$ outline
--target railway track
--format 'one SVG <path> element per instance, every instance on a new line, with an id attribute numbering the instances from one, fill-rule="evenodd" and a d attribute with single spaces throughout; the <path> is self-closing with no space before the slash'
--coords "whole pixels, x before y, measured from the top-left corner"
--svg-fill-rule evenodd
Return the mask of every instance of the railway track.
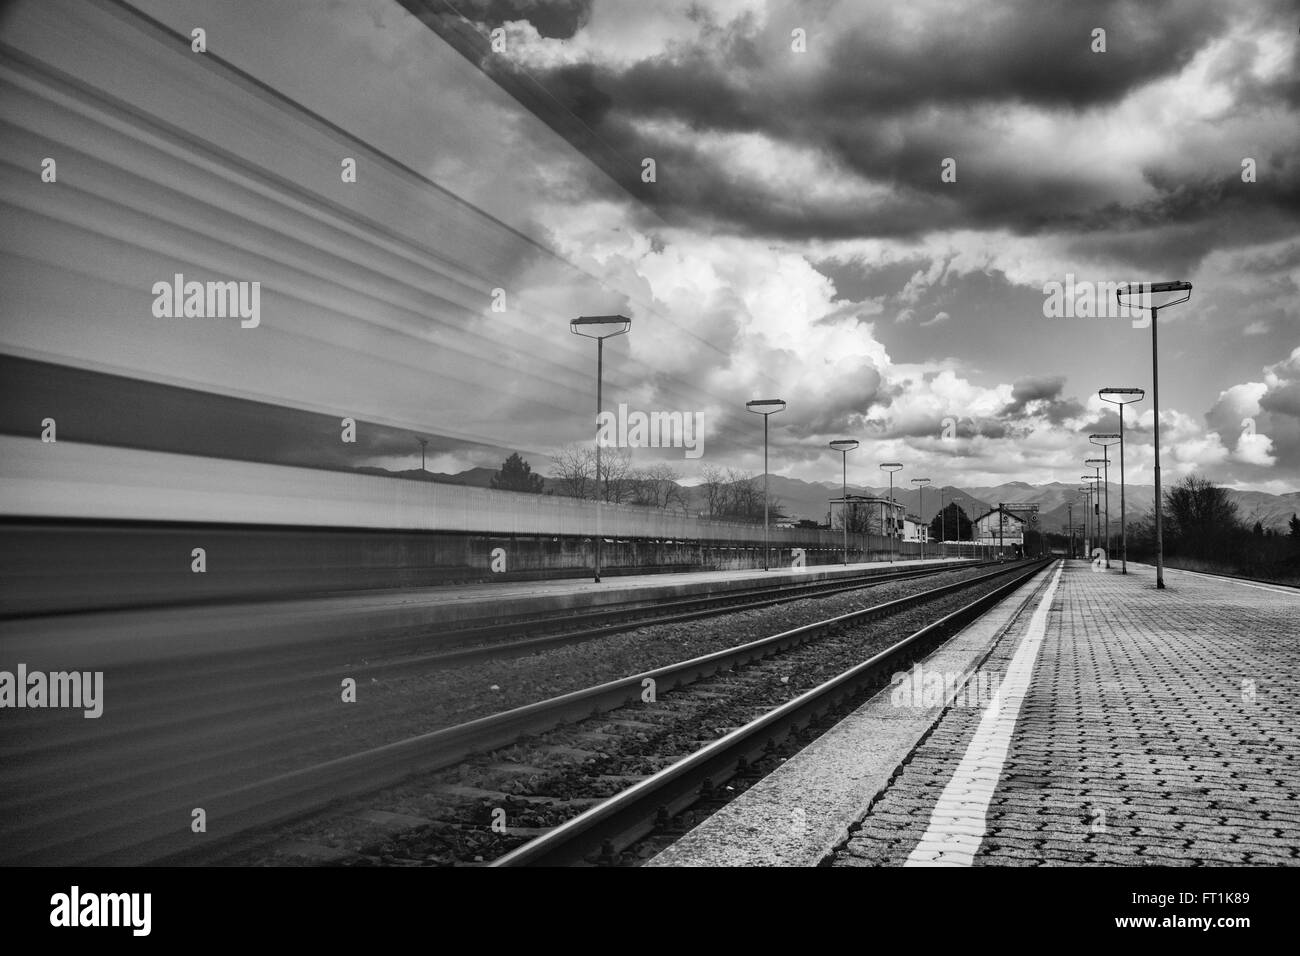
<path id="1" fill-rule="evenodd" d="M 393 863 L 474 863 L 495 860 L 500 865 L 575 863 L 598 856 L 611 861 L 624 846 L 689 805 L 715 793 L 736 773 L 747 774 L 785 737 L 846 700 L 855 700 L 1017 587 L 1046 565 L 1042 562 L 1004 566 L 978 576 L 775 634 L 764 638 L 361 753 L 230 794 L 227 810 L 245 834 L 274 806 L 290 817 L 289 809 L 375 791 L 418 772 L 427 775 L 401 793 L 424 793 L 426 826 L 411 832 L 405 851 L 379 849 L 354 861 Z M 243 862 L 261 860 L 255 847 L 280 839 L 284 832 L 262 833 L 243 840 Z M 898 641 L 896 632 L 905 625 L 910 636 Z"/>
<path id="2" fill-rule="evenodd" d="M 412 667 L 498 658 L 506 655 L 527 653 L 546 647 L 598 638 L 638 627 L 681 622 L 741 611 L 764 608 L 807 598 L 841 594 L 877 584 L 923 578 L 955 569 L 988 567 L 998 562 L 981 561 L 949 566 L 882 570 L 829 580 L 761 587 L 701 597 L 649 603 L 638 601 L 615 607 L 559 614 L 540 619 L 520 618 L 442 633 L 438 643 L 448 649 L 373 665 L 375 670 L 394 675 Z"/>
<path id="3" fill-rule="evenodd" d="M 403 692 L 403 677 L 455 674 L 466 668 L 493 669 L 497 648 L 479 646 L 460 656 L 437 653 L 391 661 L 350 663 L 328 646 L 278 644 L 266 654 L 239 644 L 225 653 L 174 657 L 152 649 L 167 646 L 153 639 L 135 651 L 133 659 L 105 672 L 111 699 L 105 720 L 49 722 L 33 711 L 11 713 L 0 741 L 0 759 L 25 771 L 0 782 L 0 857 L 8 862 L 145 863 L 170 855 L 191 842 L 176 818 L 200 805 L 212 821 L 211 834 L 282 817 L 266 805 L 249 817 L 224 817 L 228 796 L 234 781 L 275 779 L 306 766 L 323 766 L 349 750 L 347 719 L 339 704 L 339 676 L 355 678 L 370 702 L 386 692 L 385 704 L 364 712 L 397 738 L 431 726 L 428 701 L 422 692 Z M 804 597 L 832 597 L 868 587 L 927 577 L 966 575 L 976 570 L 966 564 L 879 573 L 785 587 L 766 597 L 726 595 L 726 602 L 681 601 L 668 608 L 625 608 L 629 619 L 606 618 L 602 625 L 547 635 L 533 650 L 595 639 L 652 623 L 690 620 L 790 603 Z M 328 771 L 315 794 L 294 796 L 292 806 L 331 799 L 335 783 Z M 129 659 L 130 634 L 120 648 L 115 638 L 106 644 L 105 659 Z"/>

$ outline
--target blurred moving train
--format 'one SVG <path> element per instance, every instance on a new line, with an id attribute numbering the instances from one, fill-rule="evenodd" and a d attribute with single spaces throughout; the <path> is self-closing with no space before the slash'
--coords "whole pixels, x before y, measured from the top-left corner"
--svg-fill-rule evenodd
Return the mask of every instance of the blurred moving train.
<path id="1" fill-rule="evenodd" d="M 483 580 L 576 576 L 591 568 L 597 516 L 593 501 L 68 442 L 0 436 L 0 488 L 5 512 L 0 533 L 0 614 L 10 615 L 163 604 L 212 599 L 259 598 Z M 603 573 L 762 567 L 762 525 L 703 521 L 648 508 L 604 504 L 601 515 Z M 810 529 L 770 529 L 774 566 L 830 564 L 843 560 L 841 532 Z M 878 536 L 849 535 L 849 560 L 882 559 L 889 544 Z M 899 558 L 920 557 L 919 543 L 894 542 Z"/>
<path id="2" fill-rule="evenodd" d="M 590 503 L 360 474 L 319 431 L 347 416 L 394 440 L 387 449 L 348 446 L 374 458 L 432 427 L 460 448 L 517 446 L 519 433 L 501 427 L 526 405 L 532 434 L 547 444 L 586 438 L 591 355 L 573 346 L 559 302 L 605 302 L 611 291 L 535 236 L 546 232 L 525 215 L 506 223 L 433 181 L 454 136 L 396 136 L 377 114 L 419 88 L 457 95 L 444 78 L 458 69 L 483 116 L 508 115 L 519 106 L 409 16 L 403 70 L 381 59 L 330 61 L 328 84 L 278 67 L 289 61 L 315 63 L 312 29 L 371 52 L 367 14 L 339 7 L 329 16 L 361 18 L 353 30 L 292 19 L 288 34 L 270 6 L 252 5 L 224 32 L 209 23 L 207 50 L 192 48 L 188 7 L 158 0 L 17 0 L 0 13 L 0 468 L 0 616 L 582 573 L 591 566 L 596 512 Z M 698 521 L 649 509 L 606 506 L 601 514 L 604 571 L 756 567 L 762 561 L 762 527 Z M 177 278 L 258 285 L 259 320 L 158 314 L 154 289 Z M 517 135 L 490 130 L 492 161 L 527 177 L 541 150 L 572 150 L 524 115 Z M 842 560 L 837 532 L 772 529 L 773 562 L 815 565 Z M 849 560 L 884 554 L 884 540 L 851 535 Z M 512 290 L 507 314 L 489 307 L 502 287 Z M 701 396 L 692 383 L 678 383 L 684 408 Z M 647 374 L 634 366 L 622 371 L 625 390 Z M 619 385 L 620 368 L 610 364 L 605 384 Z M 913 557 L 921 546 L 907 541 L 895 553 Z"/>

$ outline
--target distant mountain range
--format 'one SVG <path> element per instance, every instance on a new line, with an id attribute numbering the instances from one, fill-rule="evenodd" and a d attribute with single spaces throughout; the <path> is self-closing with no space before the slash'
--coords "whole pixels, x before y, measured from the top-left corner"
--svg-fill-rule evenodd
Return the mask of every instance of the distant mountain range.
<path id="1" fill-rule="evenodd" d="M 1066 528 L 1069 503 L 1073 502 L 1073 518 L 1077 525 L 1083 520 L 1077 485 L 1056 482 L 1038 486 L 1016 481 L 999 485 L 964 488 L 943 486 L 943 505 L 956 501 L 972 520 L 996 507 L 999 502 L 1038 504 L 1040 526 L 1049 532 Z M 810 482 L 773 475 L 769 479 L 769 492 L 790 518 L 826 522 L 830 498 L 840 498 L 841 484 L 830 482 Z M 1274 495 L 1261 492 L 1228 490 L 1229 496 L 1237 504 L 1242 521 L 1251 526 L 1258 521 L 1265 527 L 1287 532 L 1290 516 L 1300 513 L 1300 491 Z M 497 469 L 480 467 L 453 474 L 429 472 L 414 469 L 397 472 L 371 467 L 355 469 L 363 473 L 485 488 L 489 487 Z M 893 488 L 894 497 L 909 513 L 931 518 L 939 512 L 939 490 L 932 484 L 924 488 L 924 514 L 921 510 L 921 492 L 907 480 Z M 1154 490 L 1152 485 L 1128 485 L 1124 491 L 1131 520 L 1150 510 Z M 889 486 L 847 485 L 848 494 L 888 497 Z M 1118 522 L 1120 511 L 1120 486 L 1113 481 L 1109 486 L 1111 522 Z M 698 488 L 687 487 L 687 493 L 694 511 L 703 509 L 703 495 Z M 546 490 L 558 493 L 558 483 L 546 477 Z"/>

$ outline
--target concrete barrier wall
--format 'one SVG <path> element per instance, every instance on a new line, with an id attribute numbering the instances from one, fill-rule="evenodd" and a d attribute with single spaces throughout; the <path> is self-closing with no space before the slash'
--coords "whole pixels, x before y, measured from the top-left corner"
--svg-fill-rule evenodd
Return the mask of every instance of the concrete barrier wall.
<path id="1" fill-rule="evenodd" d="M 520 536 L 426 532 L 238 527 L 214 525 L 141 525 L 117 523 L 13 521 L 0 524 L 0 614 L 14 615 L 160 605 L 215 600 L 250 600 L 473 582 L 582 577 L 593 568 L 593 539 L 567 536 Z M 746 544 L 607 538 L 602 547 L 602 575 L 664 571 L 752 569 L 763 566 L 762 539 Z M 802 556 L 806 567 L 841 563 L 842 550 L 808 546 Z M 792 547 L 782 545 L 771 549 L 771 566 L 790 567 L 796 562 Z M 884 553 L 852 549 L 850 561 L 870 560 Z M 900 557 L 919 557 L 919 547 L 903 544 Z M 202 572 L 196 569 L 195 549 L 202 549 Z"/>

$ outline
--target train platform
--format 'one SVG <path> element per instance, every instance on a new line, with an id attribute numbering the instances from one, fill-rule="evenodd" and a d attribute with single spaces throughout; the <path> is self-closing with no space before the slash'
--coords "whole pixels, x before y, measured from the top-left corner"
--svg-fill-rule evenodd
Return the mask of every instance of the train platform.
<path id="1" fill-rule="evenodd" d="M 1300 857 L 1300 592 L 1281 587 L 1169 570 L 1164 591 L 1154 589 L 1154 568 L 1130 563 L 1129 574 L 1095 570 L 1085 561 L 1058 562 L 882 691 L 826 734 L 651 861 L 649 865 L 1017 866 L 1298 865 Z"/>

